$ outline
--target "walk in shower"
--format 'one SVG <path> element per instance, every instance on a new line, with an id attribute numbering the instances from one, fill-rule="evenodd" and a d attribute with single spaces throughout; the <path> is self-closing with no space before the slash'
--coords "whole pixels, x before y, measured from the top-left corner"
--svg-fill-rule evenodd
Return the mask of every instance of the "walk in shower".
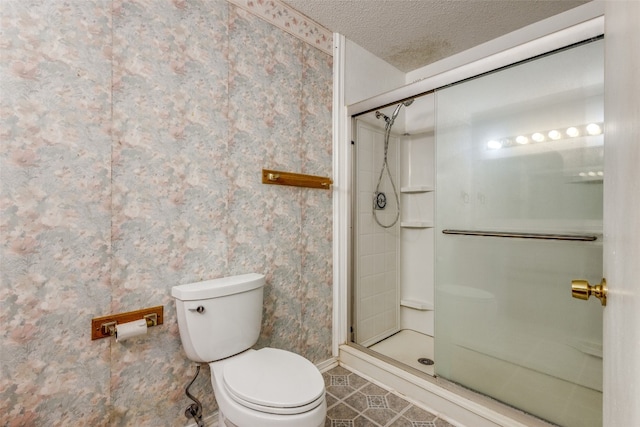
<path id="1" fill-rule="evenodd" d="M 602 274 L 602 216 L 604 119 L 603 114 L 603 39 L 594 39 L 466 80 L 412 96 L 354 117 L 353 214 L 353 272 L 351 306 L 351 341 L 394 360 L 411 371 L 419 370 L 461 385 L 550 422 L 564 426 L 600 426 L 602 421 L 602 307 L 598 300 L 582 301 L 571 298 L 571 279 L 585 279 L 599 284 Z"/>

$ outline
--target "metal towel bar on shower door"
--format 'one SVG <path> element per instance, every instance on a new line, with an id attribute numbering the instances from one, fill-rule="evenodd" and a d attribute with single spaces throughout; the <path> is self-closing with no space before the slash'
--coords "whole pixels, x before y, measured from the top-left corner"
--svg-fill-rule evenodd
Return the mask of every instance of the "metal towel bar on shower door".
<path id="1" fill-rule="evenodd" d="M 537 239 L 548 240 L 582 241 L 593 241 L 597 240 L 597 236 L 593 235 L 556 234 L 544 233 L 532 233 L 512 232 L 490 231 L 466 230 L 446 229 L 441 231 L 444 234 L 473 236 L 492 237 L 515 238 Z"/>

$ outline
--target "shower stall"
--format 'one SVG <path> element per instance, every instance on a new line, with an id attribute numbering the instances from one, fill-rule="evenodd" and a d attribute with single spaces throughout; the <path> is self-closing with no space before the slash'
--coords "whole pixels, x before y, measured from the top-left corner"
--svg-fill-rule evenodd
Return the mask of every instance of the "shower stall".
<path id="1" fill-rule="evenodd" d="M 353 117 L 353 266 L 351 296 L 351 341 L 418 375 L 429 375 L 460 385 L 549 422 L 564 426 L 599 426 L 602 422 L 602 308 L 600 302 L 574 300 L 569 289 L 573 278 L 598 283 L 602 277 L 602 215 L 604 118 L 603 113 L 603 39 L 595 38 L 471 78 L 450 83 Z"/>

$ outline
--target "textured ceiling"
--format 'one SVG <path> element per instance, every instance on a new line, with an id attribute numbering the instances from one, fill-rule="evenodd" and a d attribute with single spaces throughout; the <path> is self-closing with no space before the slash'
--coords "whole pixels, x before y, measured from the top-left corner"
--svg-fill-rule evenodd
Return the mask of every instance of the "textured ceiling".
<path id="1" fill-rule="evenodd" d="M 333 32 L 337 32 L 404 72 L 413 70 L 546 18 L 583 4 L 588 1 L 560 0 L 282 0 L 292 7 Z"/>

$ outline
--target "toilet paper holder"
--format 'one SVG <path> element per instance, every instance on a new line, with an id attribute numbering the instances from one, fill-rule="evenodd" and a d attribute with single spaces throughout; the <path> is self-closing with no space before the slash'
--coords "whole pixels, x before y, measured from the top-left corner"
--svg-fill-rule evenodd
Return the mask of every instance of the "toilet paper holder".
<path id="1" fill-rule="evenodd" d="M 110 322 L 106 322 L 101 325 L 101 333 L 104 335 L 114 336 L 116 333 L 117 321 L 112 321 Z M 153 313 L 149 314 L 143 316 L 146 322 L 147 327 L 157 326 L 157 313 Z"/>
<path id="2" fill-rule="evenodd" d="M 163 324 L 163 306 L 158 306 L 129 312 L 110 315 L 93 318 L 91 328 L 92 336 L 92 340 L 114 336 L 116 331 L 116 325 L 131 322 L 142 319 L 146 321 L 147 327 L 157 326 Z"/>

